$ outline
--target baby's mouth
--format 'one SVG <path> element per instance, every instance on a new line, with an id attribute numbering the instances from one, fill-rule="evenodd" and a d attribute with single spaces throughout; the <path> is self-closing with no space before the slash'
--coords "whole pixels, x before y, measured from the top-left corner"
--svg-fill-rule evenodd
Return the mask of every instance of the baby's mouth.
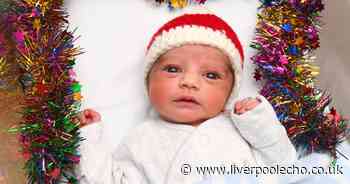
<path id="1" fill-rule="evenodd" d="M 194 97 L 188 96 L 184 96 L 180 97 L 174 100 L 175 102 L 190 103 L 194 104 L 199 105 L 199 103 Z"/>

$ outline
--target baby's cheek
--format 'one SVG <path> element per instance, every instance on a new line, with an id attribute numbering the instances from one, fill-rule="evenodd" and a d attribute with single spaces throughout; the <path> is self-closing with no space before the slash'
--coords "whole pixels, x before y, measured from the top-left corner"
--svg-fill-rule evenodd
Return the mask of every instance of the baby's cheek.
<path id="1" fill-rule="evenodd" d="M 149 96 L 150 100 L 153 105 L 158 106 L 158 104 L 159 104 L 163 101 L 165 100 L 163 99 L 164 97 L 158 88 L 151 88 L 149 91 Z"/>
<path id="2" fill-rule="evenodd" d="M 207 107 L 209 111 L 215 113 L 220 112 L 224 109 L 226 101 L 227 95 L 221 91 L 222 92 L 211 93 L 207 95 Z"/>
<path id="3" fill-rule="evenodd" d="M 153 105 L 159 108 L 164 108 L 164 107 L 167 103 L 173 96 L 172 93 L 177 90 L 175 90 L 173 85 L 166 80 L 162 79 L 163 80 L 155 80 L 150 83 L 148 93 L 149 91 L 149 97 Z"/>

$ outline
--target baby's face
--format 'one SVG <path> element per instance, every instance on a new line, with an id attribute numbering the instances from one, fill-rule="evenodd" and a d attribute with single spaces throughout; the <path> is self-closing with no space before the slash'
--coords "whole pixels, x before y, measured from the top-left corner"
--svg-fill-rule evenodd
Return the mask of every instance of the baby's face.
<path id="1" fill-rule="evenodd" d="M 168 121 L 176 123 L 189 124 L 194 126 L 198 125 L 204 121 L 217 115 L 223 110 L 226 102 L 231 92 L 234 80 L 228 57 L 219 50 L 215 48 L 203 45 L 184 45 L 184 46 L 173 49 L 162 55 L 152 68 L 148 80 L 148 93 L 152 104 L 159 113 L 161 117 Z"/>

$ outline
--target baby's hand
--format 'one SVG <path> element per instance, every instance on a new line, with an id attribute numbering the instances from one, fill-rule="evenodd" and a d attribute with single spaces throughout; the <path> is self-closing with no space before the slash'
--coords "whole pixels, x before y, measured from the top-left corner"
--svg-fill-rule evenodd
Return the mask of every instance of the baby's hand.
<path id="1" fill-rule="evenodd" d="M 236 102 L 234 108 L 234 113 L 239 114 L 239 115 L 244 113 L 254 108 L 259 104 L 261 103 L 261 100 L 259 98 L 255 98 L 249 97 L 247 98 L 246 98 L 242 100 Z"/>
<path id="2" fill-rule="evenodd" d="M 101 121 L 101 115 L 97 112 L 92 109 L 86 109 L 81 112 L 80 112 L 78 116 L 80 121 L 80 127 L 83 127 L 93 123 L 95 123 L 99 121 Z"/>

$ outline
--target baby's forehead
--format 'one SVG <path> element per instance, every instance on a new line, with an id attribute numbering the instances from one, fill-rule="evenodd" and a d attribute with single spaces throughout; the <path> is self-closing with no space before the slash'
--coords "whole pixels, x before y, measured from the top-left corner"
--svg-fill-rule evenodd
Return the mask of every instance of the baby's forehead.
<path id="1" fill-rule="evenodd" d="M 190 65 L 195 64 L 199 64 L 211 66 L 222 67 L 227 67 L 231 68 L 231 65 L 229 57 L 221 50 L 217 48 L 205 45 L 204 45 L 187 44 L 180 47 L 178 47 L 171 49 L 162 55 L 158 58 L 158 62 L 172 62 L 188 64 Z"/>

